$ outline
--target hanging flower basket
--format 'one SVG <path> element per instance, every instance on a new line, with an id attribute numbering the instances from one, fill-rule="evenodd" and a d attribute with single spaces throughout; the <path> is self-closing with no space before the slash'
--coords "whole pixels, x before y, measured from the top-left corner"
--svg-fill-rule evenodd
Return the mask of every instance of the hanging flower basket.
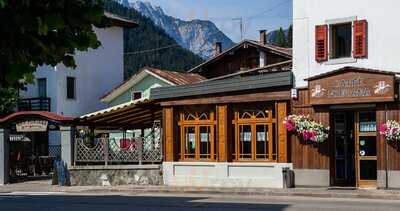
<path id="1" fill-rule="evenodd" d="M 387 122 L 380 125 L 379 129 L 379 133 L 384 136 L 387 141 L 400 141 L 400 123 L 397 122 L 393 120 L 388 120 Z"/>
<path id="2" fill-rule="evenodd" d="M 305 141 L 309 140 L 314 142 L 317 143 L 321 143 L 325 141 L 328 137 L 329 127 L 325 127 L 322 123 L 318 123 L 310 119 L 308 115 L 305 115 L 301 114 L 299 115 L 290 115 L 285 118 L 283 123 L 286 128 L 289 132 L 294 132 L 302 136 Z"/>

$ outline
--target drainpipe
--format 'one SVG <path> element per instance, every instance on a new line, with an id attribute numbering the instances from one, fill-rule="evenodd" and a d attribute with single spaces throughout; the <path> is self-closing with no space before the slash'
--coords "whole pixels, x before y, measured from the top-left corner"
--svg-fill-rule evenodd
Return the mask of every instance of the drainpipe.
<path id="1" fill-rule="evenodd" d="M 385 188 L 388 189 L 388 144 L 386 140 L 385 141 Z M 387 121 L 388 117 L 387 111 L 388 107 L 387 109 L 387 104 L 385 104 L 385 122 Z"/>

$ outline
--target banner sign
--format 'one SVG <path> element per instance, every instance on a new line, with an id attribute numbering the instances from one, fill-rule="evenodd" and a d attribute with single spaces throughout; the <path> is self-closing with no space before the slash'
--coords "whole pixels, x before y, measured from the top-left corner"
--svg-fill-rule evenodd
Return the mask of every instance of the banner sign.
<path id="1" fill-rule="evenodd" d="M 47 131 L 48 121 L 42 120 L 28 120 L 30 121 L 26 121 L 20 122 L 16 124 L 16 128 L 17 132 L 43 132 Z"/>
<path id="2" fill-rule="evenodd" d="M 311 80 L 309 82 L 309 90 L 310 104 L 314 105 L 329 104 L 363 103 L 374 102 L 386 102 L 395 100 L 395 95 L 394 76 L 392 75 L 381 74 L 361 72 L 354 72 L 350 71 L 339 74 L 336 74 L 317 79 Z"/>

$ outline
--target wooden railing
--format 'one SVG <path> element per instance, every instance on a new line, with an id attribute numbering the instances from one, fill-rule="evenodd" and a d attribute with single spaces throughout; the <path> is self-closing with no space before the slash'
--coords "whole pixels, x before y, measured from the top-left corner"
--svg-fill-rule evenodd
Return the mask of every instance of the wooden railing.
<path id="1" fill-rule="evenodd" d="M 20 100 L 17 107 L 18 107 L 18 111 L 51 111 L 51 99 L 47 97 L 48 98 L 28 98 Z"/>

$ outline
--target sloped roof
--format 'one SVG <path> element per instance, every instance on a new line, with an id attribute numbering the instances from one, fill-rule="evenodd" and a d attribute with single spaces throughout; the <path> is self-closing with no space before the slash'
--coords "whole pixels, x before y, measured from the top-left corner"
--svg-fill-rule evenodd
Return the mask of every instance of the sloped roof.
<path id="1" fill-rule="evenodd" d="M 198 74 L 193 73 L 179 72 L 162 70 L 154 68 L 147 67 L 146 69 L 171 82 L 175 84 L 173 85 L 183 85 L 195 83 L 196 83 L 206 79 L 202 76 Z"/>
<path id="2" fill-rule="evenodd" d="M 131 20 L 130 20 L 117 16 L 116 15 L 109 12 L 104 12 L 104 15 L 109 19 L 110 19 L 113 25 L 121 27 L 130 28 L 137 27 L 138 25 L 138 23 Z"/>
<path id="3" fill-rule="evenodd" d="M 398 74 L 396 72 L 386 71 L 374 69 L 359 67 L 350 66 L 347 66 L 334 70 L 320 74 L 304 79 L 305 80 L 312 80 L 321 78 L 345 71 L 351 70 L 354 71 L 365 72 L 370 73 L 381 74 L 390 75 L 394 75 Z"/>
<path id="4" fill-rule="evenodd" d="M 137 73 L 126 80 L 101 97 L 101 101 L 106 102 L 110 101 L 124 92 L 130 88 L 141 80 L 146 76 L 150 74 L 156 77 L 170 85 L 183 85 L 196 83 L 206 79 L 203 76 L 193 73 L 178 72 L 172 71 L 162 70 L 150 67 L 144 67 Z"/>
<path id="5" fill-rule="evenodd" d="M 56 113 L 45 111 L 22 111 L 20 112 L 16 112 L 4 117 L 0 119 L 0 123 L 4 123 L 21 117 L 41 117 L 50 120 L 60 122 L 68 122 L 73 120 L 74 119 L 73 117 L 63 116 Z"/>
<path id="6" fill-rule="evenodd" d="M 220 59 L 231 52 L 236 50 L 243 46 L 245 44 L 249 44 L 266 50 L 291 59 L 292 57 L 292 49 L 290 48 L 285 48 L 279 47 L 275 45 L 269 44 L 261 44 L 260 42 L 253 40 L 246 39 L 217 55 L 200 64 L 188 71 L 189 72 L 196 72 L 203 66 L 211 63 Z"/>

